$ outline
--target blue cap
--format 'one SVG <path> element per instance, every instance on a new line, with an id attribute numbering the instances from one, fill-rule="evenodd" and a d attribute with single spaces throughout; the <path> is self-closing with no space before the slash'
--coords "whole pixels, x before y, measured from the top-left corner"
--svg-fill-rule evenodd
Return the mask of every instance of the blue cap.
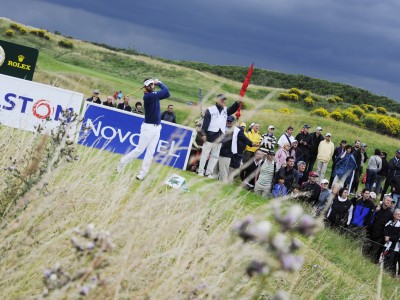
<path id="1" fill-rule="evenodd" d="M 234 117 L 230 115 L 230 116 L 227 117 L 227 122 L 234 122 L 235 120 L 235 118 Z"/>

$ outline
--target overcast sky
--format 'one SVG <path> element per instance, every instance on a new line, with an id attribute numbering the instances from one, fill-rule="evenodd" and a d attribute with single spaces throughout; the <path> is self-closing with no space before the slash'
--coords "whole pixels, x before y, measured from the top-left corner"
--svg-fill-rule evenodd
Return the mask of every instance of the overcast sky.
<path id="1" fill-rule="evenodd" d="M 57 30 L 74 38 L 109 44 L 113 46 L 127 48 L 132 47 L 141 52 L 166 58 L 204 62 L 212 64 L 249 66 L 253 61 L 256 67 L 294 74 L 302 74 L 318 78 L 354 85 L 400 101 L 399 88 L 400 76 L 400 1 L 396 0 L 244 0 L 158 0 L 154 1 L 132 0 L 4 0 L 1 5 L 2 16 L 27 25 L 43 28 L 53 32 Z"/>

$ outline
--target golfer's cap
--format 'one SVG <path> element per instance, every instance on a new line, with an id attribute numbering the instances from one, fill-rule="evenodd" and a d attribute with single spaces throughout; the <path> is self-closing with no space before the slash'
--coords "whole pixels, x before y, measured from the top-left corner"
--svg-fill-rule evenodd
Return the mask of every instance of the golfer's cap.
<path id="1" fill-rule="evenodd" d="M 274 129 L 276 128 L 272 125 L 269 125 L 268 129 Z"/>
<path id="2" fill-rule="evenodd" d="M 154 83 L 154 80 L 152 79 L 148 79 L 144 81 L 143 84 L 145 87 L 146 87 Z"/>
<path id="3" fill-rule="evenodd" d="M 226 96 L 223 94 L 218 94 L 217 97 L 217 99 L 226 100 L 227 100 Z"/>
<path id="4" fill-rule="evenodd" d="M 322 127 L 319 126 L 315 129 L 318 131 L 322 131 Z"/>
<path id="5" fill-rule="evenodd" d="M 99 90 L 98 89 L 94 89 L 96 90 L 93 90 L 94 95 L 95 94 L 99 94 Z"/>

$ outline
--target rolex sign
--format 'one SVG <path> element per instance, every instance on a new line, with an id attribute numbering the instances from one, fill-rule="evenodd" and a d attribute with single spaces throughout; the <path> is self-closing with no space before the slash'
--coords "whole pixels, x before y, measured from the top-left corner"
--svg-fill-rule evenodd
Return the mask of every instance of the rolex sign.
<path id="1" fill-rule="evenodd" d="M 38 55 L 38 50 L 33 48 L 28 47 L 13 43 L 0 40 L 0 74 L 3 74 L 23 79 L 32 80 L 35 68 Z"/>

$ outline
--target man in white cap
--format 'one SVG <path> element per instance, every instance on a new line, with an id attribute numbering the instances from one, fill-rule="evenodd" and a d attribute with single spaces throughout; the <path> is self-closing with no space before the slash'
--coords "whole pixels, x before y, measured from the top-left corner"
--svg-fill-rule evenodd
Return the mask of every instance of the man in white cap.
<path id="1" fill-rule="evenodd" d="M 235 113 L 239 107 L 240 102 L 237 101 L 227 109 L 226 104 L 227 98 L 222 94 L 218 94 L 216 98 L 216 104 L 208 108 L 205 113 L 202 126 L 202 133 L 204 142 L 200 159 L 198 171 L 198 176 L 207 176 L 212 178 L 212 173 L 216 164 L 218 161 L 221 145 L 221 141 L 226 130 L 227 117 Z M 205 166 L 208 158 L 207 168 L 205 171 Z"/>
<path id="2" fill-rule="evenodd" d="M 100 92 L 98 92 L 100 91 L 96 89 L 94 91 L 93 89 L 93 93 L 92 96 L 86 99 L 86 101 L 91 102 L 98 103 L 96 104 L 101 104 L 102 102 L 99 97 Z"/>
<path id="3" fill-rule="evenodd" d="M 326 133 L 325 138 L 325 140 L 319 143 L 317 159 L 318 163 L 317 164 L 317 173 L 319 177 L 320 180 L 324 179 L 327 168 L 328 165 L 333 155 L 335 148 L 334 149 L 334 144 L 331 140 L 331 135 L 330 133 Z"/>
<path id="4" fill-rule="evenodd" d="M 138 157 L 146 150 L 142 165 L 140 172 L 136 177 L 139 180 L 143 180 L 149 171 L 152 160 L 160 137 L 161 127 L 161 123 L 160 100 L 168 98 L 170 95 L 168 88 L 163 83 L 157 79 L 145 79 L 143 84 L 144 86 L 144 94 L 143 98 L 145 111 L 145 119 L 141 126 L 139 141 L 137 147 L 121 158 L 120 162 L 117 167 L 117 172 L 122 172 L 125 166 L 134 159 Z M 161 89 L 159 91 L 155 92 L 155 84 Z"/>

